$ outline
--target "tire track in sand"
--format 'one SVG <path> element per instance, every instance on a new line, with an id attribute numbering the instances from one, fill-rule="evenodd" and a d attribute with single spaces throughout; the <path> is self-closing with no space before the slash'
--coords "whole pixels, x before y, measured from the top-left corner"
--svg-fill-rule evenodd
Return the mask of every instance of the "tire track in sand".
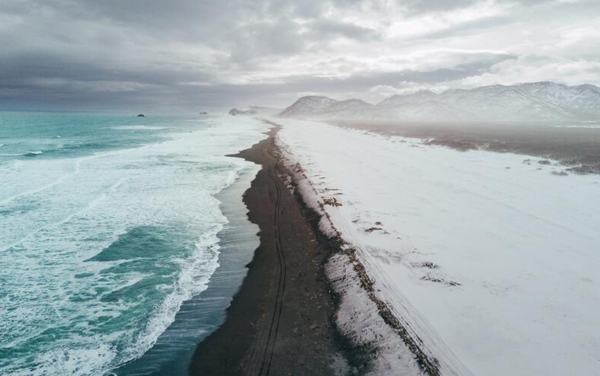
<path id="1" fill-rule="evenodd" d="M 279 229 L 279 219 L 282 208 L 281 203 L 281 188 L 277 174 L 273 167 L 270 171 L 274 181 L 278 182 L 274 185 L 275 189 L 274 224 L 275 246 L 277 253 L 279 268 L 279 272 L 276 297 L 268 334 L 267 339 L 262 358 L 261 367 L 258 374 L 268 376 L 270 371 L 279 330 L 279 325 L 283 307 L 283 299 L 285 291 L 286 277 L 286 265 L 281 236 Z"/>

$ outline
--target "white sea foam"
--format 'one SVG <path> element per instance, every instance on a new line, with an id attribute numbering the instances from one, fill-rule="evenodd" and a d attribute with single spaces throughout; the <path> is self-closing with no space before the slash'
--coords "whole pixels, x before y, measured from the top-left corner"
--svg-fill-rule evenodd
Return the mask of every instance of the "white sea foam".
<path id="1" fill-rule="evenodd" d="M 3 284 L 0 296 L 0 349 L 10 351 L 25 349 L 36 355 L 32 357 L 9 352 L 9 359 L 0 360 L 0 375 L 36 375 L 61 374 L 78 375 L 101 374 L 140 356 L 154 344 L 158 337 L 172 322 L 182 303 L 205 289 L 210 277 L 218 265 L 219 248 L 217 234 L 226 222 L 214 195 L 232 183 L 249 162 L 224 156 L 250 146 L 261 138 L 262 123 L 249 119 L 228 117 L 214 121 L 213 126 L 189 133 L 176 135 L 170 140 L 132 149 L 98 153 L 91 156 L 67 159 L 30 159 L 0 166 L 0 209 L 4 215 L 0 221 L 0 279 Z M 186 234 L 198 234 L 191 251 L 176 249 L 150 266 L 176 265 L 173 274 L 134 267 L 135 263 L 148 262 L 145 257 L 97 261 L 93 258 L 132 230 L 141 226 L 152 226 L 167 231 L 174 229 Z M 135 287 L 138 282 L 155 285 L 161 300 L 141 303 L 135 299 L 121 299 L 119 293 Z M 137 312 L 146 316 L 131 316 Z"/>

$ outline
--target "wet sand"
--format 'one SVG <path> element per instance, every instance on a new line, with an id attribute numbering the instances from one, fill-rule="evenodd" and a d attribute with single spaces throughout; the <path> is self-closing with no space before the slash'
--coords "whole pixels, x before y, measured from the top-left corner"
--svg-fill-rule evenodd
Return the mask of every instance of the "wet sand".
<path id="1" fill-rule="evenodd" d="M 288 188 L 284 178 L 286 173 L 279 160 L 273 136 L 277 130 L 273 129 L 267 139 L 242 152 L 238 156 L 261 165 L 261 169 L 243 198 L 249 210 L 249 219 L 260 227 L 260 244 L 249 267 L 248 273 L 239 291 L 228 308 L 224 324 L 197 346 L 189 371 L 193 375 L 335 375 L 334 369 L 347 370 L 344 354 L 349 354 L 351 350 L 337 333 L 333 320 L 336 309 L 335 297 L 324 274 L 323 264 L 334 250 L 313 229 L 310 219 L 315 217 Z"/>
<path id="2" fill-rule="evenodd" d="M 569 171 L 573 173 L 600 173 L 600 128 L 582 126 L 529 124 L 502 124 L 416 123 L 348 121 L 335 123 L 340 126 L 369 131 L 382 134 L 425 139 L 428 144 L 441 145 L 464 151 L 476 149 L 522 154 L 556 160 L 567 166 Z"/>
<path id="3" fill-rule="evenodd" d="M 254 249 L 258 246 L 259 242 L 255 235 L 259 228 L 247 219 L 247 208 L 242 201 L 242 196 L 254 178 L 256 170 L 249 168 L 242 172 L 237 181 L 216 196 L 221 203 L 220 208 L 229 221 L 218 235 L 220 248 L 219 266 L 211 277 L 206 290 L 193 298 L 183 303 L 173 322 L 158 339 L 155 345 L 141 357 L 119 368 L 115 373 L 120 376 L 181 376 L 188 375 L 188 369 L 197 344 L 223 323 L 225 311 L 242 282 L 247 272 L 246 266 L 252 259 Z"/>

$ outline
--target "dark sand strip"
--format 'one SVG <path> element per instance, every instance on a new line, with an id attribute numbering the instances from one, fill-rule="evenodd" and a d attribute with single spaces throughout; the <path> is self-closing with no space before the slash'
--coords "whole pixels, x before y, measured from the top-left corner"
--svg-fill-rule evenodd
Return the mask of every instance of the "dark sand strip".
<path id="1" fill-rule="evenodd" d="M 333 322 L 335 311 L 335 302 L 322 266 L 332 251 L 325 241 L 320 242 L 308 219 L 311 214 L 289 190 L 282 176 L 286 172 L 280 163 L 274 139 L 275 128 L 267 139 L 242 152 L 238 156 L 262 165 L 262 170 L 258 173 L 249 190 L 245 193 L 244 200 L 249 210 L 249 219 L 260 227 L 260 245 L 256 251 L 243 284 L 227 311 L 227 317 L 223 325 L 200 344 L 196 350 L 190 369 L 191 375 L 333 375 L 332 362 L 336 368 L 345 363 L 340 353 L 344 347 Z"/>

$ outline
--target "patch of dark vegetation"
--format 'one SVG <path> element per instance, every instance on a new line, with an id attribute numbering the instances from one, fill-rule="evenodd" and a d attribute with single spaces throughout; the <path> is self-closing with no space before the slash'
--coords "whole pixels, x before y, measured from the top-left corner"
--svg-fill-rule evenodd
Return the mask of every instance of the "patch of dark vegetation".
<path id="1" fill-rule="evenodd" d="M 426 262 L 421 262 L 413 263 L 412 266 L 414 267 L 421 268 L 434 269 L 438 269 L 439 267 L 438 265 L 434 263 L 429 261 L 424 261 Z"/>
<path id="2" fill-rule="evenodd" d="M 578 174 L 600 174 L 600 164 L 593 164 L 587 165 L 583 164 L 581 165 L 569 168 L 568 167 L 568 171 Z"/>
<path id="3" fill-rule="evenodd" d="M 553 171 L 551 172 L 553 175 L 562 176 L 567 176 L 568 174 L 567 172 L 563 171 Z"/>
<path id="4" fill-rule="evenodd" d="M 465 140 L 459 139 L 449 139 L 447 140 L 434 138 L 430 140 L 425 141 L 424 144 L 429 145 L 434 145 L 443 146 L 455 149 L 461 151 L 477 150 L 478 146 L 471 142 Z"/>
<path id="5" fill-rule="evenodd" d="M 428 281 L 436 283 L 440 283 L 449 286 L 459 286 L 462 284 L 461 283 L 454 281 L 448 281 L 444 279 L 438 277 L 434 277 L 429 275 L 426 275 L 420 278 L 421 280 Z"/>
<path id="6" fill-rule="evenodd" d="M 337 207 L 339 207 L 343 205 L 338 201 L 336 197 L 329 197 L 323 199 L 323 205 L 327 205 Z"/>
<path id="7" fill-rule="evenodd" d="M 383 225 L 381 221 L 376 221 L 375 223 L 374 221 L 374 226 L 369 227 L 364 230 L 365 232 L 370 233 L 376 231 L 383 231 L 383 233 L 388 234 L 388 232 L 383 230 Z"/>

